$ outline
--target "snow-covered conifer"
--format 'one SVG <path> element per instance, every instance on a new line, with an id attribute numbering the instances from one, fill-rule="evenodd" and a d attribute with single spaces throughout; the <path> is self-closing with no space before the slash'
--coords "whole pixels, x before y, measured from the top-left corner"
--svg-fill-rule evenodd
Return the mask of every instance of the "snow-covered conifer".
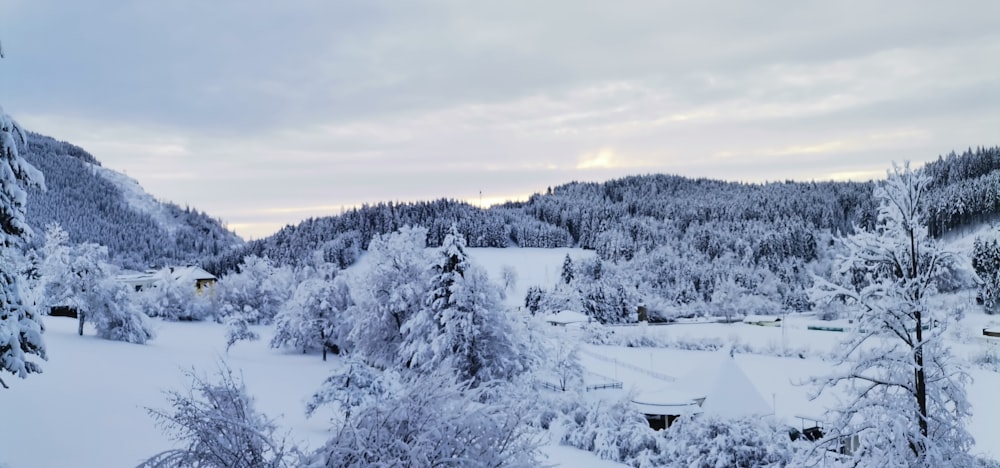
<path id="1" fill-rule="evenodd" d="M 44 187 L 44 179 L 41 173 L 20 156 L 18 146 L 26 144 L 25 131 L 0 108 L 0 260 L 7 261 L 7 250 L 23 248 L 23 242 L 32 232 L 25 221 L 26 187 Z M 33 304 L 24 302 L 20 273 L 3 267 L 0 271 L 0 373 L 5 371 L 24 379 L 28 374 L 41 372 L 41 367 L 28 356 L 33 355 L 46 360 L 46 350 L 42 337 L 44 327 Z M 0 378 L 0 386 L 7 386 Z"/>
<path id="2" fill-rule="evenodd" d="M 568 253 L 565 256 L 562 266 L 560 276 L 561 281 L 566 284 L 570 284 L 574 278 L 574 269 L 573 262 L 571 258 Z"/>
<path id="3" fill-rule="evenodd" d="M 844 300 L 855 307 L 854 319 L 858 330 L 843 344 L 840 370 L 821 382 L 820 391 L 835 387 L 850 392 L 850 401 L 835 412 L 836 421 L 824 442 L 837 445 L 845 439 L 856 435 L 861 446 L 853 453 L 855 466 L 882 466 L 888 460 L 907 466 L 969 466 L 968 451 L 973 441 L 965 426 L 971 409 L 964 391 L 969 378 L 953 359 L 942 340 L 953 311 L 931 308 L 929 299 L 936 294 L 936 280 L 951 263 L 950 254 L 928 235 L 920 216 L 929 178 L 906 165 L 894 166 L 885 182 L 874 192 L 880 203 L 877 226 L 873 232 L 860 232 L 844 240 L 849 253 L 839 260 L 838 271 L 860 271 L 866 278 L 859 287 L 854 281 L 838 284 L 818 278 L 813 294 L 814 302 Z"/>
<path id="4" fill-rule="evenodd" d="M 461 379 L 470 381 L 474 386 L 495 379 L 508 380 L 527 370 L 528 362 L 520 336 L 516 333 L 507 310 L 503 307 L 500 288 L 492 283 L 483 269 L 471 263 L 466 255 L 464 238 L 453 226 L 437 255 L 423 308 L 402 326 L 406 339 L 403 350 L 412 365 L 425 370 L 450 366 Z"/>

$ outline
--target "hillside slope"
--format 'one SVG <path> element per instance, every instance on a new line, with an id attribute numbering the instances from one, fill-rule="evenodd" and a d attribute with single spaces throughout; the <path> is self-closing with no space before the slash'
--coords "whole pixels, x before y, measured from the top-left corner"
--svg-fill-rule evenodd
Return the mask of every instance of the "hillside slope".
<path id="1" fill-rule="evenodd" d="M 107 246 L 113 262 L 127 268 L 139 269 L 171 263 L 195 263 L 204 258 L 223 253 L 243 243 L 237 235 L 226 229 L 220 221 L 196 210 L 158 201 L 144 191 L 135 180 L 100 165 L 99 161 L 81 148 L 43 135 L 30 134 L 28 145 L 23 154 L 26 160 L 44 173 L 47 187 L 45 191 L 34 189 L 28 193 L 27 221 L 35 232 L 33 244 L 41 244 L 46 225 L 57 222 L 69 234 L 71 242 L 93 242 Z"/>

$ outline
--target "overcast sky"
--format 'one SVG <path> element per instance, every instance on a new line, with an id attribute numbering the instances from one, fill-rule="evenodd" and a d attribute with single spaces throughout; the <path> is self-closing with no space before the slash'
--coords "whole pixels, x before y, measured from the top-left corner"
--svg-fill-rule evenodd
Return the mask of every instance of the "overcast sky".
<path id="1" fill-rule="evenodd" d="M 882 177 L 892 161 L 925 161 L 952 150 L 1000 143 L 1000 2 L 742 1 L 434 1 L 208 0 L 51 2 L 35 0 L 0 0 L 0 35 L 7 58 L 0 62 L 0 104 L 26 128 L 83 146 L 107 166 L 136 178 L 153 196 L 209 212 L 246 238 L 260 238 L 308 217 L 328 215 L 364 202 L 425 200 L 446 197 L 486 203 L 517 198 L 574 180 L 604 180 L 628 174 L 667 173 L 741 181 L 859 179 Z"/>

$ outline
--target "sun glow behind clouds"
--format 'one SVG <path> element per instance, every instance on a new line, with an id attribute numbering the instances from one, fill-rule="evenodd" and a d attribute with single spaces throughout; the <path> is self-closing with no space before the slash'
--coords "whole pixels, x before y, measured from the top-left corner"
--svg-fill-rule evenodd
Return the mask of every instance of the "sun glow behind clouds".
<path id="1" fill-rule="evenodd" d="M 608 169 L 622 167 L 618 157 L 612 149 L 606 148 L 593 153 L 588 153 L 581 156 L 575 169 L 583 170 L 592 169 Z"/>

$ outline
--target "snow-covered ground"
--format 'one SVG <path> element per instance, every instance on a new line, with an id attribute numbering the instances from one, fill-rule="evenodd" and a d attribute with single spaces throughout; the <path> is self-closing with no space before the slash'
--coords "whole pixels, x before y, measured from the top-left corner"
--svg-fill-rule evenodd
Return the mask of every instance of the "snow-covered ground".
<path id="1" fill-rule="evenodd" d="M 165 389 L 185 390 L 189 383 L 183 372 L 193 368 L 200 374 L 213 374 L 222 360 L 242 375 L 260 410 L 275 419 L 280 427 L 289 431 L 290 440 L 304 447 L 315 447 L 327 438 L 328 420 L 321 414 L 307 419 L 304 414 L 305 401 L 339 363 L 336 357 L 325 363 L 318 356 L 268 349 L 269 330 L 261 327 L 262 341 L 238 343 L 225 354 L 224 327 L 218 324 L 158 322 L 158 337 L 145 346 L 99 340 L 90 329 L 87 336 L 78 337 L 74 319 L 45 317 L 49 361 L 42 364 L 45 372 L 25 380 L 4 376 L 11 389 L 0 391 L 0 463 L 15 468 L 74 466 L 95 467 L 130 466 L 172 445 L 147 414 L 146 407 L 166 408 Z M 617 327 L 614 333 L 644 333 L 659 339 L 692 342 L 711 340 L 741 343 L 754 350 L 805 350 L 804 356 L 775 357 L 762 354 L 735 354 L 734 359 L 779 418 L 798 426 L 797 415 L 820 416 L 831 396 L 812 401 L 807 397 L 811 387 L 796 384 L 829 371 L 830 362 L 820 358 L 835 345 L 841 334 L 807 329 L 812 317 L 786 316 L 786 328 L 710 323 L 640 327 Z M 593 391 L 593 398 L 621 396 L 621 392 L 640 392 L 668 388 L 676 382 L 695 379 L 729 356 L 723 351 L 697 351 L 663 348 L 637 348 L 585 345 L 581 357 L 589 371 L 624 382 L 622 391 Z M 530 285 L 551 286 L 557 279 L 565 254 L 578 258 L 594 254 L 576 249 L 470 249 L 471 257 L 498 279 L 505 264 L 517 270 L 518 282 L 507 302 L 518 306 Z M 974 413 L 969 428 L 976 439 L 975 452 L 1000 459 L 1000 403 L 995 396 L 1000 384 L 999 373 L 970 367 L 975 382 L 967 389 Z M 983 351 L 987 345 L 980 339 L 982 327 L 1000 326 L 1000 320 L 972 311 L 951 333 L 956 354 L 965 361 Z M 595 467 L 620 466 L 575 449 L 553 445 L 543 449 L 556 466 Z M 561 339 L 574 339 L 581 331 L 547 325 L 545 331 Z"/>

